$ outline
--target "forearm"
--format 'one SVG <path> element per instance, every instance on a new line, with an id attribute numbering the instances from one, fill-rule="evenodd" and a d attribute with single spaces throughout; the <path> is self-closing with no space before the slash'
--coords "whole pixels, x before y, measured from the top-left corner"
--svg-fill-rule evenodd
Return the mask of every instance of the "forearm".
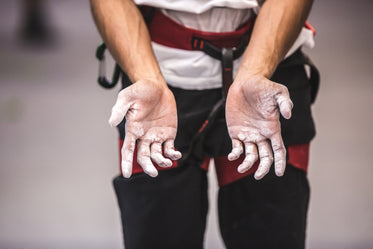
<path id="1" fill-rule="evenodd" d="M 164 80 L 152 49 L 149 34 L 146 25 L 140 12 L 134 3 L 130 0 L 113 0 L 109 1 L 101 0 L 91 0 L 91 10 L 98 29 L 109 50 L 118 64 L 125 70 L 132 82 L 135 82 L 141 79 L 148 79 L 160 84 L 165 84 Z"/>
<path id="2" fill-rule="evenodd" d="M 270 79 L 277 66 L 284 57 L 298 36 L 304 24 L 312 5 L 312 0 L 266 0 L 263 5 L 257 17 L 249 45 L 246 50 L 236 78 L 244 77 L 245 79 L 249 75 L 260 75 Z"/>

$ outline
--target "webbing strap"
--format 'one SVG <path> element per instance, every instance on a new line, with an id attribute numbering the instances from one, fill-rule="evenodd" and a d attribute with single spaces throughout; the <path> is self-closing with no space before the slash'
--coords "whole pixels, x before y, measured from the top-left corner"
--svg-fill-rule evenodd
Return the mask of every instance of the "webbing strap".
<path id="1" fill-rule="evenodd" d="M 208 55 L 216 59 L 221 61 L 223 59 L 222 56 L 222 49 L 221 49 L 217 47 L 207 40 L 197 37 L 193 37 L 191 41 L 191 48 L 194 50 L 199 50 L 204 52 Z M 246 35 L 243 36 L 238 46 L 232 47 L 233 53 L 233 60 L 234 60 L 240 57 L 244 52 L 249 41 L 249 39 L 251 35 L 251 30 L 249 30 Z M 222 47 L 225 48 L 227 47 Z"/>
<path id="2" fill-rule="evenodd" d="M 183 157 L 179 160 L 179 164 L 182 164 L 189 159 L 192 155 L 196 158 L 203 160 L 203 144 L 206 135 L 214 123 L 217 118 L 224 110 L 225 99 L 222 98 L 216 103 L 210 112 L 206 120 L 202 125 L 198 131 L 193 137 L 190 144 L 189 148 L 187 152 L 183 153 Z"/>
<path id="3" fill-rule="evenodd" d="M 223 48 L 222 51 L 222 59 L 221 63 L 222 67 L 222 71 L 223 95 L 226 100 L 229 88 L 233 81 L 233 49 L 231 48 Z"/>
<path id="4" fill-rule="evenodd" d="M 233 61 L 240 57 L 244 52 L 246 48 L 249 41 L 251 35 L 252 29 L 249 29 L 242 37 L 240 43 L 235 47 L 224 47 L 220 49 L 212 44 L 207 40 L 197 37 L 193 37 L 191 41 L 191 45 L 192 49 L 202 51 L 208 55 L 216 59 L 221 61 L 222 75 L 222 82 L 223 86 L 222 88 L 223 94 L 223 98 L 226 99 L 229 88 L 233 81 Z"/>

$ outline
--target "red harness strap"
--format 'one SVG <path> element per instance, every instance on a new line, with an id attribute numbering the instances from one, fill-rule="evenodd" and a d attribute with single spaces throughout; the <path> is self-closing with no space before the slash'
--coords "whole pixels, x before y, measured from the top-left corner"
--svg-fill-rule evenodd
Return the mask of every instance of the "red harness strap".
<path id="1" fill-rule="evenodd" d="M 247 34 L 253 27 L 255 20 L 255 15 L 237 29 L 237 30 L 230 32 L 206 32 L 193 29 L 184 26 L 176 22 L 164 14 L 159 9 L 155 9 L 151 20 L 148 25 L 148 29 L 151 37 L 151 40 L 159 44 L 173 48 L 188 50 L 197 50 L 200 45 L 199 51 L 203 46 L 203 40 L 207 41 L 218 48 L 233 48 L 238 46 L 245 34 Z M 311 26 L 309 22 L 306 22 L 304 27 L 312 31 L 315 36 L 315 29 Z M 202 40 L 202 42 L 198 44 L 198 40 L 193 38 L 198 38 Z"/>
<path id="2" fill-rule="evenodd" d="M 307 21 L 306 20 L 304 27 L 312 31 L 313 35 L 315 36 L 316 35 L 316 31 L 314 27 Z"/>
<path id="3" fill-rule="evenodd" d="M 195 50 L 198 44 L 192 44 L 199 42 L 195 38 L 199 38 L 208 41 L 213 45 L 219 48 L 228 47 L 232 48 L 239 45 L 243 37 L 253 26 L 254 22 L 254 18 L 250 18 L 247 22 L 240 26 L 236 31 L 230 32 L 206 32 L 188 28 L 176 22 L 162 13 L 162 12 L 156 9 L 148 27 L 152 41 L 165 46 L 187 50 Z M 203 42 L 199 44 L 203 48 Z"/>

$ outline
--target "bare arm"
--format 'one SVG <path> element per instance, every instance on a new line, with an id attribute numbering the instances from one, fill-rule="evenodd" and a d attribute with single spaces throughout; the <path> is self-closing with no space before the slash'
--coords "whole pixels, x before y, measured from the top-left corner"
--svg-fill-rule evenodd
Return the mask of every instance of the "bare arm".
<path id="1" fill-rule="evenodd" d="M 270 78 L 277 66 L 282 60 L 298 36 L 306 20 L 311 8 L 313 0 L 266 0 L 262 6 L 256 20 L 249 46 L 245 52 L 244 57 L 237 76 L 241 78 L 241 74 L 245 78 L 249 75 L 261 75 L 267 78 Z"/>
<path id="2" fill-rule="evenodd" d="M 267 174 L 273 162 L 275 163 L 275 171 L 278 176 L 284 175 L 286 163 L 286 151 L 282 139 L 279 118 L 280 112 L 284 118 L 290 119 L 291 115 L 292 105 L 287 88 L 284 86 L 269 80 L 278 65 L 296 39 L 308 15 L 312 4 L 312 0 L 266 0 L 263 5 L 258 15 L 249 45 L 244 54 L 243 60 L 233 83 L 228 93 L 226 109 L 228 131 L 232 140 L 232 151 L 227 158 L 235 161 L 245 150 L 245 159 L 237 170 L 242 173 L 250 169 L 257 159 L 260 158 L 260 163 L 255 175 L 255 179 L 260 179 Z"/>
<path id="3" fill-rule="evenodd" d="M 98 29 L 103 39 L 114 58 L 126 72 L 131 80 L 135 82 L 141 79 L 149 79 L 162 84 L 165 84 L 151 46 L 149 34 L 146 25 L 140 12 L 135 4 L 130 0 L 112 0 L 108 1 L 96 0 L 91 0 L 91 10 Z"/>
<path id="4" fill-rule="evenodd" d="M 174 140 L 176 136 L 177 124 L 177 116 L 175 99 L 172 93 L 168 88 L 162 75 L 152 49 L 148 31 L 141 14 L 135 4 L 129 0 L 91 0 L 91 8 L 96 24 L 101 35 L 114 58 L 127 73 L 133 84 L 120 92 L 111 114 L 109 122 L 112 126 L 116 126 L 126 117 L 126 133 L 122 150 L 122 160 L 121 164 L 123 177 L 131 177 L 134 151 L 137 143 L 137 161 L 142 167 L 144 172 L 154 177 L 158 174 L 154 164 L 164 167 L 170 167 L 172 164 L 171 160 L 178 160 L 182 155 L 174 149 Z"/>

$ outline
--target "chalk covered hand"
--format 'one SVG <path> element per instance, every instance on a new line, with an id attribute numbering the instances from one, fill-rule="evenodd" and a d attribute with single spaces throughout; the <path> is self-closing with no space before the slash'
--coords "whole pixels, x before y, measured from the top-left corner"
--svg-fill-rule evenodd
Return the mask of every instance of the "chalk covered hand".
<path id="1" fill-rule="evenodd" d="M 176 136 L 177 126 L 177 113 L 175 100 L 173 95 L 166 85 L 157 84 L 150 80 L 140 80 L 119 92 L 117 100 L 113 108 L 109 121 L 111 126 L 116 126 L 126 117 L 125 131 L 126 133 L 123 146 L 121 151 L 122 155 L 122 160 L 121 164 L 123 176 L 129 178 L 132 173 L 132 166 L 134 151 L 137 142 L 137 161 L 143 169 L 145 173 L 153 177 L 159 175 L 152 162 L 161 167 L 168 167 L 172 166 L 172 161 L 181 158 L 181 153 L 174 150 L 174 140 Z"/>
<path id="2" fill-rule="evenodd" d="M 283 176 L 286 165 L 286 151 L 282 139 L 279 118 L 280 112 L 285 119 L 291 118 L 292 103 L 286 87 L 271 81 L 262 76 L 255 76 L 244 80 L 236 80 L 229 89 L 226 105 L 226 116 L 228 129 L 232 142 L 232 150 L 227 159 L 232 161 L 238 159 L 243 152 L 245 153 L 245 158 L 241 165 L 238 166 L 238 172 L 243 173 L 250 169 L 259 157 L 260 163 L 254 177 L 257 179 L 261 179 L 268 173 L 273 162 L 275 166 L 275 172 L 277 176 Z"/>

